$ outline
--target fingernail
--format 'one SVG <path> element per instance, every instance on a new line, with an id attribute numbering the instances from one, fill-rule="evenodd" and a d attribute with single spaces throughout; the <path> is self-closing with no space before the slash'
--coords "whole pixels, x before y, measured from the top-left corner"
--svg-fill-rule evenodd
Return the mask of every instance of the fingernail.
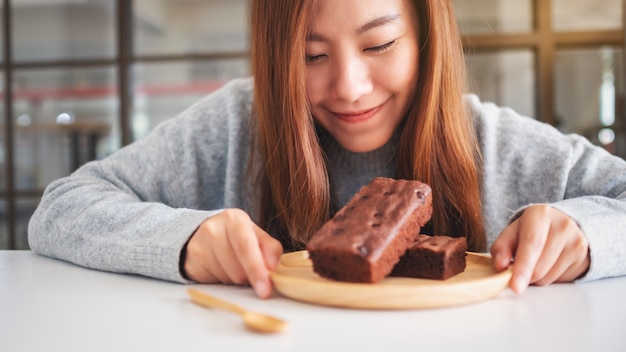
<path id="1" fill-rule="evenodd" d="M 269 268 L 270 270 L 274 270 L 277 266 L 279 259 L 280 258 L 274 255 L 271 255 L 269 259 Z"/>
<path id="2" fill-rule="evenodd" d="M 501 254 L 497 253 L 494 255 L 492 255 L 494 265 L 498 270 L 502 270 L 503 268 L 502 260 L 501 257 L 502 257 Z"/>
<path id="3" fill-rule="evenodd" d="M 254 289 L 256 294 L 261 298 L 265 298 L 270 295 L 269 294 L 269 286 L 266 280 L 257 280 L 254 285 Z"/>
<path id="4" fill-rule="evenodd" d="M 513 288 L 516 293 L 520 295 L 524 293 L 528 285 L 528 283 L 526 279 L 522 276 L 518 276 L 514 281 L 513 284 Z"/>
<path id="5" fill-rule="evenodd" d="M 500 254 L 498 254 L 495 259 L 495 261 L 500 269 L 503 270 L 507 268 L 511 265 L 512 262 L 510 257 Z"/>

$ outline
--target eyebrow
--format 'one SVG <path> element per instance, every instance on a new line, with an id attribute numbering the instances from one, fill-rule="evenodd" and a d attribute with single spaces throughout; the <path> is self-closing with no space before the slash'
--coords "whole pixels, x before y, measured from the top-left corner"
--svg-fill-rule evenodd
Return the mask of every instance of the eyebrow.
<path id="1" fill-rule="evenodd" d="M 385 16 L 380 17 L 366 23 L 357 29 L 356 32 L 357 34 L 361 34 L 371 29 L 391 23 L 401 18 L 401 14 L 390 14 Z M 306 41 L 324 41 L 327 39 L 323 36 L 315 33 L 309 33 L 306 37 Z"/>
<path id="2" fill-rule="evenodd" d="M 401 17 L 400 14 L 391 14 L 373 20 L 367 23 L 360 27 L 357 31 L 358 34 L 361 34 L 373 28 L 380 26 L 382 26 L 395 21 L 399 19 Z"/>

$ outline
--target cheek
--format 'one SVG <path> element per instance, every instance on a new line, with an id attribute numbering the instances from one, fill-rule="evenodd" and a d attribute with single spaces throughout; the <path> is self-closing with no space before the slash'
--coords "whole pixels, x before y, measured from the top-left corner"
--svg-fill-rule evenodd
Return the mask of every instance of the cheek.
<path id="1" fill-rule="evenodd" d="M 308 69 L 306 75 L 306 93 L 308 101 L 312 109 L 315 109 L 315 105 L 324 99 L 324 92 L 328 90 L 324 88 L 324 80 L 320 73 L 312 69 Z"/>
<path id="2" fill-rule="evenodd" d="M 389 85 L 393 85 L 393 88 L 402 91 L 413 90 L 413 86 L 417 79 L 419 57 L 415 51 L 410 50 L 396 53 L 385 66 L 387 68 L 381 76 Z"/>

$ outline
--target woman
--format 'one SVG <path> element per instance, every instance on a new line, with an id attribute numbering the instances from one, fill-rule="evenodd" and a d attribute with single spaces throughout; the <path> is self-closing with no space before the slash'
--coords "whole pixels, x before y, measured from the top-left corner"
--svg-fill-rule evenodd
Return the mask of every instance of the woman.
<path id="1" fill-rule="evenodd" d="M 511 289 L 521 294 L 529 284 L 590 280 L 626 274 L 626 206 L 626 162 L 574 135 L 565 136 L 549 126 L 479 101 L 474 95 L 465 95 L 462 50 L 449 0 L 369 0 L 366 7 L 358 0 L 256 0 L 252 2 L 252 56 L 254 80 L 236 80 L 186 110 L 179 116 L 160 125 L 147 137 L 100 161 L 89 163 L 70 176 L 50 184 L 28 227 L 30 244 L 35 251 L 92 268 L 138 274 L 182 282 L 251 284 L 260 298 L 271 295 L 270 273 L 283 251 L 302 249 L 310 235 L 361 187 L 376 176 L 417 179 L 432 185 L 434 197 L 434 212 L 428 233 L 467 237 L 471 251 L 491 251 L 497 270 L 504 270 L 515 257 Z"/>

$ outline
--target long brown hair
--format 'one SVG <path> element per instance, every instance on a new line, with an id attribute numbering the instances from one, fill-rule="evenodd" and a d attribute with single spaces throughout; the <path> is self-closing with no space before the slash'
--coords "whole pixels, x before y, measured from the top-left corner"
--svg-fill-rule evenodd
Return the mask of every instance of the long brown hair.
<path id="1" fill-rule="evenodd" d="M 281 241 L 286 250 L 302 249 L 310 235 L 329 219 L 331 210 L 331 189 L 324 155 L 316 133 L 315 124 L 307 103 L 305 84 L 305 41 L 311 5 L 310 0 L 253 0 L 251 10 L 251 56 L 254 81 L 254 126 L 258 132 L 253 141 L 253 149 L 258 147 L 263 161 L 260 172 L 261 197 L 259 207 L 260 225 Z M 482 218 L 480 192 L 481 164 L 474 128 L 464 109 L 462 98 L 465 85 L 465 69 L 460 39 L 450 0 L 413 0 L 413 4 L 418 16 L 421 49 L 416 94 L 404 123 L 397 154 L 397 174 L 399 178 L 415 179 L 429 184 L 433 190 L 433 226 L 435 234 L 467 237 L 470 250 L 484 251 L 486 243 Z"/>

